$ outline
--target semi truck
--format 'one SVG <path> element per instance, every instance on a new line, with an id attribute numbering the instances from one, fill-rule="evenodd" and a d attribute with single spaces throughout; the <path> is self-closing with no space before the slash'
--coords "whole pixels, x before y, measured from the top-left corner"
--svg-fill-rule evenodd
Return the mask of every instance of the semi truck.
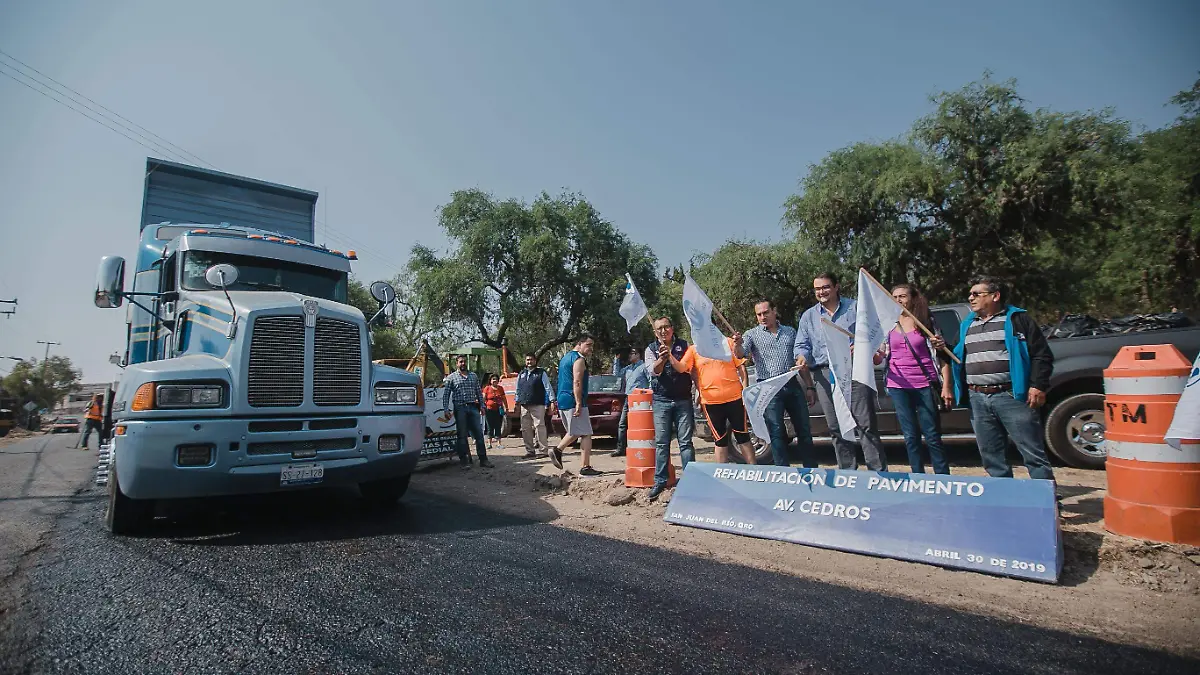
<path id="1" fill-rule="evenodd" d="M 275 492 L 335 484 L 356 486 L 366 501 L 379 507 L 394 504 L 405 492 L 420 453 L 424 431 L 422 383 L 413 373 L 372 362 L 369 325 L 386 322 L 395 302 L 395 289 L 381 281 L 370 286 L 380 310 L 371 318 L 347 303 L 348 276 L 356 253 L 328 249 L 314 243 L 316 193 L 148 157 L 137 252 L 131 260 L 132 282 L 126 290 L 126 260 L 115 256 L 101 258 L 93 303 L 99 308 L 127 307 L 124 369 L 114 397 L 106 527 L 115 534 L 133 534 L 147 527 L 158 512 L 175 500 Z"/>

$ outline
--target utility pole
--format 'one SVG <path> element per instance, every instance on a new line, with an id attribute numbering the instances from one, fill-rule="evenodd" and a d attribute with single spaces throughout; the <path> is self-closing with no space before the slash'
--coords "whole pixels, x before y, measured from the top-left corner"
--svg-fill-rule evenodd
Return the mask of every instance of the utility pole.
<path id="1" fill-rule="evenodd" d="M 45 355 L 42 363 L 41 374 L 43 385 L 45 384 L 46 362 L 48 359 L 49 353 L 51 346 L 61 345 L 61 343 L 50 341 L 37 341 L 38 344 L 45 344 Z"/>
<path id="2" fill-rule="evenodd" d="M 6 320 L 11 315 L 15 314 L 18 303 L 18 299 L 14 298 L 13 300 L 0 300 L 0 305 L 11 305 L 13 308 L 5 310 L 0 310 L 0 314 L 5 315 Z"/>

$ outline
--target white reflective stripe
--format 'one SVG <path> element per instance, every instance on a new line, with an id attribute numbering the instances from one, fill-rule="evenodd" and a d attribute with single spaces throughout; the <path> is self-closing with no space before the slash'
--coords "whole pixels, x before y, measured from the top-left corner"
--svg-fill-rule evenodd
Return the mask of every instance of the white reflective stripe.
<path id="1" fill-rule="evenodd" d="M 634 402 L 630 404 L 629 409 L 631 411 L 652 411 L 652 403 L 649 401 L 642 402 Z"/>
<path id="2" fill-rule="evenodd" d="M 1180 376 L 1104 378 L 1104 393 L 1110 395 L 1181 395 L 1187 382 L 1187 375 Z"/>
<path id="3" fill-rule="evenodd" d="M 1165 463 L 1200 463 L 1200 444 L 1190 444 L 1182 445 L 1179 451 L 1164 443 L 1146 443 L 1122 441 L 1106 440 L 1105 445 L 1108 456 L 1118 459 Z"/>
<path id="4" fill-rule="evenodd" d="M 653 440 L 630 440 L 626 443 L 628 448 L 639 449 L 652 449 L 656 446 Z"/>

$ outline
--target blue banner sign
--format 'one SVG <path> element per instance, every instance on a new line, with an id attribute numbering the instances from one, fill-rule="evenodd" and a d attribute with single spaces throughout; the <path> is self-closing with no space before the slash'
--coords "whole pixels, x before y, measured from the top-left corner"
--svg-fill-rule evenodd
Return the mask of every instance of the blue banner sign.
<path id="1" fill-rule="evenodd" d="M 684 473 L 664 516 L 667 522 L 713 530 L 1047 582 L 1058 582 L 1063 558 L 1053 482 L 1043 480 L 839 470 L 692 462 Z"/>

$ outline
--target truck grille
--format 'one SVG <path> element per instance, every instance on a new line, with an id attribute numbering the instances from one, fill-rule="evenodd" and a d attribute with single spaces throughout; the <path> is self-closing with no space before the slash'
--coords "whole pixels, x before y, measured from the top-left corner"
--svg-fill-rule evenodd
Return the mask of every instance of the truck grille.
<path id="1" fill-rule="evenodd" d="M 317 406 L 346 406 L 359 405 L 361 398 L 362 355 L 359 327 L 354 323 L 318 317 L 315 330 L 313 401 Z"/>
<path id="2" fill-rule="evenodd" d="M 249 405 L 256 407 L 285 407 L 302 405 L 304 397 L 305 337 L 303 316 L 273 316 L 257 318 L 254 323 L 249 357 L 247 395 Z"/>

